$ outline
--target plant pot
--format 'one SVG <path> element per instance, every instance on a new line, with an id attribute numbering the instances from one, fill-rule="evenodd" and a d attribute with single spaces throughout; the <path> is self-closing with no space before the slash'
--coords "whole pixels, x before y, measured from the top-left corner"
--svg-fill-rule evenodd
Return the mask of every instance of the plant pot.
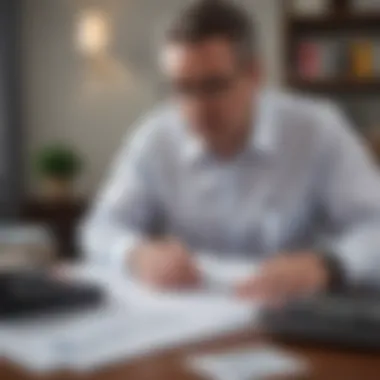
<path id="1" fill-rule="evenodd" d="M 42 183 L 41 190 L 42 196 L 45 200 L 53 202 L 61 202 L 71 200 L 74 196 L 74 190 L 73 181 L 70 179 L 49 177 L 43 180 Z"/>

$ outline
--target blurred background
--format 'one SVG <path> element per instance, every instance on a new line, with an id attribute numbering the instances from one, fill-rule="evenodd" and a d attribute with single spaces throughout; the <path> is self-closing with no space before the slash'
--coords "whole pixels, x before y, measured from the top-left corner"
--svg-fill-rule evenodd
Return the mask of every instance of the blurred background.
<path id="1" fill-rule="evenodd" d="M 44 258 L 56 255 L 66 259 L 78 257 L 74 235 L 75 228 L 97 190 L 122 139 L 128 138 L 136 121 L 153 106 L 165 98 L 158 62 L 158 54 L 163 27 L 174 13 L 189 0 L 2 0 L 0 7 L 0 155 L 0 212 L 3 224 L 0 236 L 0 252 L 6 262 L 10 256 L 3 253 L 12 251 L 12 261 L 19 254 L 18 260 L 24 260 L 26 246 L 30 252 L 41 252 L 41 244 L 46 246 Z M 380 157 L 380 0 L 239 0 L 255 18 L 259 34 L 267 85 L 306 93 L 331 99 L 342 107 L 375 154 Z"/>

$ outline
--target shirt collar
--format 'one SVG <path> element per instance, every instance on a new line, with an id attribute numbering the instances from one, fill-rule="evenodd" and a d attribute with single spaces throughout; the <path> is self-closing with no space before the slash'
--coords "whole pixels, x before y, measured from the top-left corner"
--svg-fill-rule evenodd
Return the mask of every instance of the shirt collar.
<path id="1" fill-rule="evenodd" d="M 184 148 L 185 159 L 192 162 L 202 158 L 207 154 L 207 150 L 206 148 L 200 139 L 193 135 L 189 133 L 188 133 L 185 139 L 185 150 Z"/>
<path id="2" fill-rule="evenodd" d="M 263 92 L 256 97 L 252 109 L 253 112 L 251 134 L 248 143 L 248 150 L 259 155 L 274 153 L 276 146 L 276 126 L 274 120 L 274 111 L 271 106 L 270 96 L 267 92 Z M 201 160 L 206 157 L 208 153 L 206 148 L 201 140 L 189 132 L 189 128 L 186 128 L 187 132 L 185 138 L 185 145 L 184 152 L 186 160 L 193 161 Z"/>

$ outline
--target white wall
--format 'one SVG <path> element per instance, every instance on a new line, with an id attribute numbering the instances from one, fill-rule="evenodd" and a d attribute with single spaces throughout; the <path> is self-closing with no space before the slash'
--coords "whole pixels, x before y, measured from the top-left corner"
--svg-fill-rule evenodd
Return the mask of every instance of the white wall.
<path id="1" fill-rule="evenodd" d="M 100 91 L 89 91 L 86 76 L 87 65 L 75 48 L 74 37 L 78 5 L 87 3 L 79 0 L 25 0 L 24 19 L 24 49 L 25 107 L 24 118 L 26 125 L 28 158 L 42 144 L 58 140 L 64 140 L 73 144 L 82 154 L 86 160 L 86 170 L 83 177 L 82 188 L 86 191 L 92 193 L 105 173 L 113 155 L 119 146 L 122 138 L 136 119 L 160 99 L 159 89 L 160 77 L 155 64 L 157 44 L 152 36 L 178 5 L 189 0 L 96 0 L 108 9 L 113 16 L 114 32 L 115 38 L 113 46 L 114 55 L 126 68 L 124 85 L 109 84 Z M 241 0 L 255 13 L 258 22 L 268 75 L 271 83 L 278 84 L 281 79 L 281 0 Z"/>

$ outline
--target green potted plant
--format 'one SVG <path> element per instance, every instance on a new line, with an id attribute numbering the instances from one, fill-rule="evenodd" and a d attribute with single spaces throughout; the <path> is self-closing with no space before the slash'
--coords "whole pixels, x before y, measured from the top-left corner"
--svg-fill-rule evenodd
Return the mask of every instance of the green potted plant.
<path id="1" fill-rule="evenodd" d="M 82 168 L 82 160 L 72 147 L 62 144 L 52 144 L 42 148 L 37 152 L 35 160 L 35 168 L 41 184 L 41 189 L 44 196 L 50 200 L 56 201 L 67 200 L 73 196 L 74 181 L 79 174 Z"/>

